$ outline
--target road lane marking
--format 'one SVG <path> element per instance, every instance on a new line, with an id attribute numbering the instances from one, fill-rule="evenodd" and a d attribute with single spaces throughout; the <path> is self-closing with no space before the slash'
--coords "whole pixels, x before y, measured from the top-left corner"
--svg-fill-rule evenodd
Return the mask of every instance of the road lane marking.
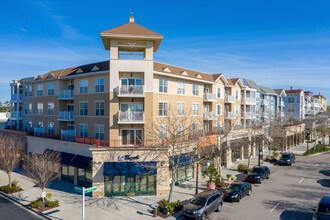
<path id="1" fill-rule="evenodd" d="M 300 184 L 304 179 L 303 177 L 299 182 L 298 184 Z"/>
<path id="2" fill-rule="evenodd" d="M 320 164 L 316 164 L 314 167 L 318 166 Z"/>
<path id="3" fill-rule="evenodd" d="M 280 202 L 271 210 L 269 211 L 272 212 L 280 203 Z"/>

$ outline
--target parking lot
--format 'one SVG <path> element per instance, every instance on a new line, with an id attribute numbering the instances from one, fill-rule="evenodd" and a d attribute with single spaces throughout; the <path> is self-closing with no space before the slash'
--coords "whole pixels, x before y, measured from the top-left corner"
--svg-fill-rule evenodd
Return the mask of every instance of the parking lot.
<path id="1" fill-rule="evenodd" d="M 270 179 L 263 181 L 262 184 L 253 184 L 253 192 L 251 196 L 244 197 L 239 203 L 235 202 L 234 203 L 224 202 L 223 209 L 220 213 L 214 212 L 207 219 L 227 219 L 234 220 L 249 219 L 253 220 L 260 219 L 297 219 L 301 220 L 306 219 L 312 219 L 312 210 L 317 204 L 323 195 L 329 194 L 330 186 L 330 169 L 329 164 L 330 154 L 324 154 L 320 155 L 306 157 L 304 156 L 297 156 L 296 163 L 291 166 L 272 166 Z"/>

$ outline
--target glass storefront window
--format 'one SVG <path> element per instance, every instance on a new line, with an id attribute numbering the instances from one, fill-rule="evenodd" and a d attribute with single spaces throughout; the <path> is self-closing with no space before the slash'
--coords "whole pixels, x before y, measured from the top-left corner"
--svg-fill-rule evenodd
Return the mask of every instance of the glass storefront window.
<path id="1" fill-rule="evenodd" d="M 192 164 L 190 165 L 189 165 L 182 167 L 177 168 L 177 175 L 176 184 L 180 184 L 193 178 L 194 178 L 194 165 Z"/>
<path id="2" fill-rule="evenodd" d="M 86 173 L 85 186 L 88 187 L 92 187 L 92 172 L 91 172 L 87 170 L 86 169 Z"/>
<path id="3" fill-rule="evenodd" d="M 68 169 L 68 182 L 73 183 L 74 183 L 74 174 L 75 168 L 73 166 L 69 166 Z"/>
<path id="4" fill-rule="evenodd" d="M 68 181 L 68 166 L 66 165 L 62 165 L 61 170 L 61 180 L 66 181 Z"/>

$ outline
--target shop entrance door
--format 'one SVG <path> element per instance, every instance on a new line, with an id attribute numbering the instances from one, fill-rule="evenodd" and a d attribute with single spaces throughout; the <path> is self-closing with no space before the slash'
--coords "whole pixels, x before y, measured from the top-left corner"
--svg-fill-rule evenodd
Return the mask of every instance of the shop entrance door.
<path id="1" fill-rule="evenodd" d="M 128 193 L 135 193 L 135 176 L 126 176 L 125 187 L 125 191 L 126 195 Z"/>

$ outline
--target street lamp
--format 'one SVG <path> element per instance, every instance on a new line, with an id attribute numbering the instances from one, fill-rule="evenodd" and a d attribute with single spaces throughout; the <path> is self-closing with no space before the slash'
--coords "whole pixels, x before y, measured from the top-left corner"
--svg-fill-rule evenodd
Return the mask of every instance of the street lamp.
<path id="1" fill-rule="evenodd" d="M 261 164 L 261 151 L 260 147 L 261 143 L 260 145 L 261 141 L 258 141 L 258 148 L 259 152 L 258 161 L 258 166 L 262 165 Z"/>

